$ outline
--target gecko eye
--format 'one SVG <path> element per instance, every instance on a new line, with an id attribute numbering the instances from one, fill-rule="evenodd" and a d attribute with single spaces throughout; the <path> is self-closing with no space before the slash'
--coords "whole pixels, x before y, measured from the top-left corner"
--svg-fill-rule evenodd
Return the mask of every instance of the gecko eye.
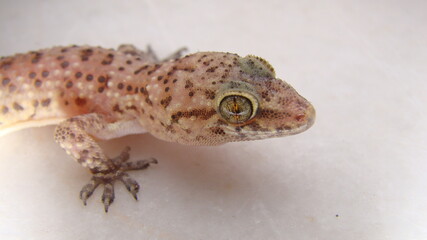
<path id="1" fill-rule="evenodd" d="M 258 105 L 257 101 L 252 97 L 240 95 L 235 95 L 236 93 L 224 96 L 220 101 L 219 108 L 219 112 L 224 119 L 230 123 L 235 124 L 240 124 L 245 122 L 251 119 L 255 115 Z M 246 95 L 248 94 L 243 94 Z"/>

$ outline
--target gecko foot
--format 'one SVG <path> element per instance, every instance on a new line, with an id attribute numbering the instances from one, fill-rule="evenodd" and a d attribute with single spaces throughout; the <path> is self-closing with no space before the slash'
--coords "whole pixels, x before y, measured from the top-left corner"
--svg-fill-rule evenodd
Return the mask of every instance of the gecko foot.
<path id="1" fill-rule="evenodd" d="M 108 212 L 108 208 L 113 202 L 115 197 L 114 190 L 114 182 L 117 180 L 121 181 L 136 200 L 137 200 L 137 194 L 140 188 L 139 184 L 132 178 L 129 175 L 126 171 L 135 170 L 141 170 L 147 168 L 151 164 L 157 164 L 157 160 L 153 158 L 148 159 L 144 160 L 140 160 L 133 162 L 126 162 L 129 158 L 129 154 L 130 148 L 126 147 L 119 156 L 114 158 L 110 159 L 116 167 L 112 170 L 108 172 L 102 172 L 94 173 L 89 183 L 84 186 L 80 192 L 80 198 L 83 202 L 85 206 L 88 199 L 93 193 L 97 187 L 101 184 L 104 186 L 104 192 L 103 190 L 102 200 L 104 207 L 105 212 Z"/>

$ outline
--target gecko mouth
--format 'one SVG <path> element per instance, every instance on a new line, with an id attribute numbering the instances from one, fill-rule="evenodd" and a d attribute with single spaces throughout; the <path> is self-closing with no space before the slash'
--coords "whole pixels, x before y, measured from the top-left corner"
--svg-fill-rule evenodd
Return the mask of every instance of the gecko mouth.
<path id="1" fill-rule="evenodd" d="M 273 129 L 251 130 L 245 130 L 238 132 L 234 131 L 234 129 L 224 129 L 228 135 L 233 136 L 236 138 L 234 141 L 246 141 L 262 139 L 276 137 L 281 137 L 289 135 L 294 135 L 305 131 L 313 125 L 315 121 L 316 115 L 314 107 L 311 104 L 306 110 L 303 116 L 300 120 L 301 121 L 294 126 L 296 127 L 286 128 Z"/>

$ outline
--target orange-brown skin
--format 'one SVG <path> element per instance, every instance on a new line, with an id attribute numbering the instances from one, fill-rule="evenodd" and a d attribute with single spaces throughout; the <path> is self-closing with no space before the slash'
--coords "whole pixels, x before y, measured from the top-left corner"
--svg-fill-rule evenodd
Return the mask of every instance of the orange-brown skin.
<path id="1" fill-rule="evenodd" d="M 85 167 L 89 168 L 94 175 L 91 182 L 82 189 L 81 198 L 85 202 L 99 184 L 104 184 L 103 202 L 107 211 L 114 198 L 113 182 L 117 179 L 121 179 L 136 198 L 139 185 L 124 172 L 128 170 L 145 168 L 151 163 L 156 163 L 154 159 L 132 163 L 127 162 L 129 149 L 125 149 L 119 157 L 108 158 L 96 142 L 97 139 L 108 139 L 130 134 L 147 132 L 163 140 L 195 145 L 214 145 L 235 141 L 242 141 L 284 136 L 298 133 L 307 129 L 313 124 L 315 116 L 314 108 L 289 85 L 280 79 L 275 78 L 274 69 L 263 59 L 253 56 L 241 57 L 235 54 L 212 52 L 201 52 L 170 60 L 158 61 L 152 53 L 145 53 L 129 45 L 123 45 L 117 50 L 83 46 L 58 47 L 2 58 L 0 62 L 0 135 L 22 128 L 52 124 L 59 124 L 55 132 L 55 140 L 77 161 Z M 224 99 L 229 95 L 229 108 L 224 108 Z M 232 111 L 231 115 L 224 116 L 223 109 Z M 241 106 L 239 99 L 244 99 L 245 107 Z M 242 109 L 249 110 L 249 115 L 245 116 Z"/>

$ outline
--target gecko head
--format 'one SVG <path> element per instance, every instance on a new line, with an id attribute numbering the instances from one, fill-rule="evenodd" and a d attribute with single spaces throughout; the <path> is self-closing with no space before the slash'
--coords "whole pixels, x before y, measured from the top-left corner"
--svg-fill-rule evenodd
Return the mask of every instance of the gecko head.
<path id="1" fill-rule="evenodd" d="M 313 125 L 315 117 L 315 111 L 312 105 L 295 91 L 291 86 L 282 80 L 275 77 L 274 69 L 268 62 L 261 58 L 250 55 L 245 57 L 240 57 L 234 54 L 216 53 L 196 54 L 199 64 L 194 74 L 205 81 L 194 81 L 193 92 L 210 93 L 200 99 L 194 99 L 186 105 L 193 109 L 206 109 L 204 114 L 199 116 L 191 123 L 187 123 L 185 127 L 191 126 L 194 131 L 191 139 L 187 138 L 183 143 L 210 145 L 219 144 L 227 142 L 253 140 L 297 134 L 306 130 Z"/>

